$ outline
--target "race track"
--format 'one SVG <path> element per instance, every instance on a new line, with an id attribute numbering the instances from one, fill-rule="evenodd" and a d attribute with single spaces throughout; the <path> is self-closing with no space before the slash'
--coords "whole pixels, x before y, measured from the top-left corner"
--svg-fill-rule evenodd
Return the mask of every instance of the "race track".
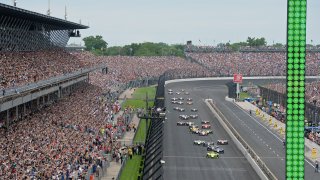
<path id="1" fill-rule="evenodd" d="M 228 146 L 222 146 L 225 150 L 225 154 L 222 155 L 220 159 L 205 159 L 206 149 L 202 147 L 193 146 L 193 140 L 198 139 L 211 140 L 215 141 L 219 138 L 224 138 L 230 140 L 230 138 L 224 130 L 217 120 L 205 105 L 203 100 L 207 98 L 212 98 L 218 107 L 234 127 L 247 142 L 263 160 L 278 179 L 285 179 L 285 150 L 283 147 L 281 138 L 258 120 L 252 117 L 246 112 L 240 109 L 232 103 L 224 100 L 227 93 L 227 88 L 224 81 L 199 81 L 195 82 L 180 82 L 167 84 L 165 89 L 166 95 L 166 106 L 169 111 L 167 114 L 167 120 L 165 125 L 164 148 L 164 158 L 165 162 L 164 169 L 164 175 L 165 179 L 260 179 L 248 162 L 237 148 L 232 141 Z M 193 98 L 194 103 L 193 107 L 199 109 L 199 113 L 200 119 L 212 121 L 213 128 L 214 133 L 208 137 L 201 137 L 189 133 L 187 127 L 180 127 L 176 126 L 179 114 L 185 114 L 173 110 L 174 105 L 171 104 L 170 97 L 180 97 L 180 95 L 168 95 L 167 92 L 168 89 L 178 90 L 183 89 L 191 93 L 189 96 Z M 311 180 L 320 178 L 319 174 L 314 173 L 314 168 L 305 160 L 305 179 Z M 190 108 L 186 108 L 186 114 L 190 114 Z M 182 107 L 187 107 L 191 105 L 179 105 Z M 187 97 L 187 95 L 182 96 Z"/>
<path id="2" fill-rule="evenodd" d="M 204 97 L 193 88 L 185 87 L 186 91 L 190 92 L 190 95 L 166 95 L 166 106 L 168 111 L 167 114 L 167 120 L 165 124 L 164 141 L 164 158 L 165 162 L 164 169 L 164 179 L 176 179 L 191 180 L 200 179 L 239 180 L 255 180 L 260 178 L 255 172 L 243 155 L 237 148 L 228 135 L 212 114 L 209 109 L 205 104 L 203 100 Z M 177 126 L 176 123 L 179 119 L 178 114 L 195 114 L 190 112 L 191 107 L 195 107 L 199 110 L 197 113 L 200 117 L 196 120 L 189 120 L 195 122 L 196 124 L 201 125 L 201 120 L 210 120 L 212 126 L 211 128 L 214 133 L 203 137 L 189 132 L 188 127 L 184 126 Z M 219 146 L 225 149 L 225 153 L 221 155 L 219 159 L 209 159 L 205 158 L 207 151 L 205 147 L 193 145 L 193 140 L 203 140 L 216 142 L 219 139 L 229 139 L 229 145 Z M 180 96 L 193 98 L 194 105 L 181 105 L 171 104 L 170 98 L 173 97 L 181 97 Z M 178 112 L 173 110 L 174 105 L 175 106 L 185 107 L 186 112 Z M 173 84 L 166 87 L 166 93 L 168 88 L 172 88 L 174 91 L 180 89 L 180 86 L 176 86 Z"/>

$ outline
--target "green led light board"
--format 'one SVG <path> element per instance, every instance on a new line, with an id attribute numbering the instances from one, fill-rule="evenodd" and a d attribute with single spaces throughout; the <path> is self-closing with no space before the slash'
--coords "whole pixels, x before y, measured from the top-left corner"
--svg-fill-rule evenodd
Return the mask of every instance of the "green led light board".
<path id="1" fill-rule="evenodd" d="M 286 121 L 286 180 L 300 180 L 304 179 L 304 130 L 305 108 L 305 79 L 306 45 L 306 24 L 307 0 L 288 0 L 287 19 L 287 103 L 286 110 L 287 114 Z"/>

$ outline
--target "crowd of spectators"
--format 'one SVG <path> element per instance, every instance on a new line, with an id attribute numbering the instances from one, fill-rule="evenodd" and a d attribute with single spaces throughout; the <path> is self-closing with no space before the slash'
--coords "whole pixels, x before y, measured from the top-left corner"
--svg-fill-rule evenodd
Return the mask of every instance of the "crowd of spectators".
<path id="1" fill-rule="evenodd" d="M 42 51 L 26 52 L 5 52 L 0 54 L 0 89 L 11 88 L 18 86 L 22 86 L 31 83 L 57 76 L 76 71 L 88 67 L 88 63 L 79 60 L 79 59 L 67 52 L 59 49 L 59 50 Z"/>
<path id="2" fill-rule="evenodd" d="M 310 82 L 306 83 L 305 90 L 305 94 L 306 102 L 311 103 L 313 104 L 315 100 L 316 104 L 316 105 L 320 107 L 320 97 L 319 93 L 320 87 L 320 82 L 318 81 L 312 81 L 314 82 Z M 282 83 L 273 83 L 271 84 L 267 84 L 263 86 L 265 87 L 283 94 L 287 93 L 286 92 L 286 84 Z"/>
<path id="3" fill-rule="evenodd" d="M 283 75 L 285 67 L 285 53 L 213 53 L 201 54 L 191 53 L 187 54 L 213 70 L 205 68 L 197 63 L 193 63 L 179 57 L 142 57 L 116 56 L 110 57 L 96 56 L 87 52 L 70 53 L 63 51 L 46 51 L 42 52 L 31 52 L 5 53 L 0 56 L 0 62 L 5 65 L 0 67 L 0 75 L 1 89 L 24 85 L 29 83 L 72 72 L 84 68 L 105 64 L 108 69 L 107 74 L 100 71 L 90 73 L 89 83 L 85 83 L 73 93 L 63 98 L 56 103 L 14 124 L 7 130 L 0 129 L 0 177 L 7 179 L 29 179 L 33 177 L 44 179 L 58 179 L 72 177 L 84 177 L 90 169 L 101 168 L 102 162 L 106 160 L 106 153 L 118 160 L 131 153 L 121 150 L 121 145 L 117 139 L 122 136 L 124 132 L 136 127 L 129 125 L 128 116 L 133 109 L 125 109 L 124 114 L 115 119 L 115 116 L 121 108 L 118 102 L 101 95 L 107 92 L 120 91 L 120 86 L 133 80 L 157 78 L 165 72 L 172 78 L 232 75 L 236 70 L 245 75 Z M 320 87 L 318 82 L 307 86 L 308 97 L 314 97 Z M 314 60 L 306 63 L 316 65 L 318 62 L 318 53 L 306 56 Z M 140 153 L 141 145 L 128 148 L 135 152 Z M 307 73 L 312 74 L 318 73 L 317 68 L 309 68 Z M 276 88 L 269 86 L 274 89 L 282 89 L 278 84 Z"/>
<path id="4" fill-rule="evenodd" d="M 313 131 L 309 130 L 311 131 L 306 131 L 305 133 L 305 137 L 306 137 L 310 140 L 318 144 L 319 146 L 320 144 L 320 132 Z"/>
<path id="5" fill-rule="evenodd" d="M 82 68 L 86 68 L 102 64 L 109 68 L 107 74 L 99 71 L 90 73 L 90 83 L 84 83 L 74 92 L 53 104 L 25 117 L 21 120 L 11 125 L 9 129 L 0 129 L 0 177 L 6 179 L 51 179 L 84 178 L 90 169 L 97 170 L 107 158 L 104 154 L 111 154 L 111 157 L 116 158 L 121 154 L 120 159 L 127 154 L 121 150 L 121 144 L 117 139 L 122 136 L 125 131 L 137 128 L 129 124 L 128 116 L 133 109 L 124 109 L 124 114 L 114 118 L 120 109 L 120 104 L 112 99 L 101 94 L 111 95 L 110 91 L 119 91 L 119 86 L 132 80 L 157 77 L 167 71 L 172 70 L 184 75 L 192 76 L 194 72 L 204 75 L 210 74 L 207 69 L 198 64 L 189 62 L 179 57 L 123 57 L 119 56 L 109 57 L 99 57 L 87 52 L 75 53 L 70 53 L 63 51 L 44 51 L 42 52 L 25 52 L 5 53 L 0 56 L 0 63 L 6 64 L 0 68 L 1 89 L 25 85 L 30 83 L 73 72 Z M 133 152 L 142 153 L 139 149 L 142 145 L 130 147 Z"/>
<path id="6" fill-rule="evenodd" d="M 240 73 L 246 76 L 284 76 L 286 73 L 286 52 L 214 52 L 212 53 L 187 53 L 186 55 L 190 57 L 213 70 L 217 75 L 222 76 L 231 76 L 235 73 Z M 320 53 L 316 52 L 308 52 L 306 58 L 306 75 L 319 75 L 320 71 L 319 72 L 320 58 Z"/>
<path id="7" fill-rule="evenodd" d="M 114 119 L 114 116 L 119 109 L 119 104 L 110 102 L 105 97 L 100 96 L 102 92 L 101 88 L 85 83 L 73 93 L 47 108 L 42 110 L 11 126 L 7 132 L 1 128 L 0 133 L 0 177 L 4 179 L 61 179 L 63 175 L 64 179 L 71 177 L 83 179 L 89 169 L 96 170 L 102 166 L 102 161 L 106 160 L 105 154 L 114 152 L 120 148 L 120 143 L 116 141 L 126 129 L 126 123 L 123 118 Z"/>
<path id="8" fill-rule="evenodd" d="M 160 75 L 169 70 L 174 70 L 178 71 L 183 75 L 187 75 L 206 72 L 206 74 L 209 74 L 208 70 L 196 63 L 192 63 L 182 58 L 173 56 L 155 57 L 144 57 L 122 56 L 96 56 L 90 53 L 86 52 L 82 53 L 72 53 L 76 56 L 82 61 L 87 61 L 96 64 L 106 64 L 108 68 L 108 74 L 103 74 L 102 72 L 98 71 L 90 73 L 90 82 L 93 84 L 112 91 L 116 91 L 119 85 L 126 83 L 132 80 L 143 79 L 147 79 L 158 78 Z"/>

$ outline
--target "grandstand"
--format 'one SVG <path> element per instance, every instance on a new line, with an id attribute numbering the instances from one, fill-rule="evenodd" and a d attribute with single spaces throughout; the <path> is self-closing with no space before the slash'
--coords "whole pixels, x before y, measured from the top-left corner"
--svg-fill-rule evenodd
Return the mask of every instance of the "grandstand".
<path id="1" fill-rule="evenodd" d="M 286 52 L 280 51 L 271 50 L 267 51 L 265 49 L 261 51 L 258 49 L 255 50 L 251 49 L 250 51 L 228 52 L 230 51 L 206 52 L 196 52 L 186 53 L 186 56 L 202 65 L 207 67 L 213 71 L 219 76 L 233 76 L 234 73 L 240 73 L 246 76 L 284 76 L 286 73 Z M 320 54 L 318 50 L 308 51 L 306 58 L 306 76 L 313 76 L 320 74 L 319 68 L 320 62 Z"/>
<path id="2" fill-rule="evenodd" d="M 123 123 L 124 114 L 118 114 L 119 104 L 117 100 L 118 95 L 127 87 L 156 82 L 159 76 L 169 69 L 179 71 L 184 74 L 209 74 L 206 69 L 198 64 L 189 62 L 182 58 L 174 57 L 97 57 L 90 53 L 78 51 L 69 51 L 64 48 L 69 38 L 80 35 L 79 30 L 89 28 L 82 25 L 6 5 L 0 3 L 0 33 L 1 37 L 0 62 L 3 66 L 0 67 L 0 123 L 1 127 L 0 150 L 1 158 L 0 177 L 6 179 L 28 179 L 35 177 L 42 179 L 58 178 L 63 176 L 68 177 L 88 178 L 93 172 L 104 172 L 107 163 L 115 157 L 119 151 L 120 145 L 115 139 L 122 137 L 128 124 Z"/>
<path id="3" fill-rule="evenodd" d="M 117 96 L 126 89 L 139 86 L 145 86 L 158 83 L 155 102 L 156 107 L 165 107 L 165 81 L 174 79 L 233 76 L 236 71 L 246 76 L 284 76 L 286 72 L 286 56 L 285 47 L 278 48 L 262 47 L 253 49 L 245 47 L 236 52 L 226 47 L 190 47 L 185 51 L 186 58 L 173 56 L 149 57 L 121 56 L 96 56 L 89 52 L 82 52 L 83 47 L 65 47 L 70 37 L 81 37 L 80 30 L 90 28 L 83 25 L 6 5 L 0 3 L 0 158 L 0 179 L 59 179 L 63 178 L 87 179 L 94 174 L 100 178 L 104 174 L 109 163 L 117 160 L 122 152 L 121 140 L 130 125 L 126 118 L 136 110 L 130 107 L 122 109 Z M 164 145 L 162 141 L 165 127 L 163 119 L 159 121 L 152 120 L 147 136 L 143 163 L 144 169 L 140 171 L 142 179 L 152 179 L 163 178 L 163 164 L 159 163 L 163 158 Z M 306 97 L 308 102 L 306 106 L 306 118 L 315 120 L 316 114 L 320 114 L 320 100 L 317 92 L 320 87 L 318 82 L 308 82 L 306 89 Z M 264 98 L 285 106 L 285 91 L 284 84 L 272 84 L 260 85 L 252 91 L 259 91 Z M 307 63 L 306 74 L 310 76 L 319 75 L 320 54 L 319 49 L 309 49 L 307 56 Z M 236 94 L 234 83 L 229 79 L 220 84 L 215 84 L 221 92 L 214 95 L 224 100 L 222 90 L 228 89 L 229 98 Z M 190 86 L 198 91 L 206 88 L 211 90 L 197 97 L 200 102 L 211 95 L 215 88 L 207 87 L 200 83 Z M 284 119 L 279 112 L 280 121 Z M 270 79 L 265 82 L 276 82 Z M 307 136 L 318 136 L 311 133 Z M 316 141 L 320 143 L 320 135 Z M 227 88 L 221 89 L 225 84 Z"/>
<path id="4" fill-rule="evenodd" d="M 79 175 L 84 176 L 89 168 L 98 164 L 102 167 L 103 159 L 92 158 L 93 150 L 90 150 L 90 154 L 79 147 L 84 147 L 83 140 L 87 141 L 88 147 L 92 142 L 91 136 L 87 135 L 94 131 L 96 126 L 101 126 L 95 120 L 103 116 L 98 116 L 93 103 L 100 105 L 92 100 L 102 92 L 99 88 L 88 84 L 90 71 L 106 69 L 106 66 L 83 62 L 63 49 L 71 37 L 80 37 L 79 29 L 86 29 L 86 26 L 6 5 L 0 4 L 0 80 L 0 113 L 1 135 L 0 160 L 1 164 L 0 173 L 1 179 L 29 179 L 33 177 L 47 179 L 67 173 L 62 171 L 65 165 L 71 165 L 78 155 L 83 153 L 86 159 L 91 158 L 90 163 L 80 163 L 84 173 Z M 93 121 L 83 121 L 90 116 L 94 116 Z M 105 102 L 104 107 L 113 107 Z M 68 172 L 71 176 L 72 171 L 69 167 Z M 58 167 L 55 162 L 62 162 Z M 76 101 L 76 106 L 71 105 Z M 55 170 L 60 167 L 59 171 Z M 51 105 L 59 101 L 59 103 Z M 58 140 L 62 140 L 59 144 Z"/>

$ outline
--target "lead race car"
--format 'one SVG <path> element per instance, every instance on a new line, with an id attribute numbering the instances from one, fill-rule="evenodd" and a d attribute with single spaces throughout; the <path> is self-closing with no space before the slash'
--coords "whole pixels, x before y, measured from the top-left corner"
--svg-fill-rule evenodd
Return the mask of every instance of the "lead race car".
<path id="1" fill-rule="evenodd" d="M 208 152 L 206 156 L 206 158 L 218 159 L 219 158 L 219 154 L 214 152 Z"/>

